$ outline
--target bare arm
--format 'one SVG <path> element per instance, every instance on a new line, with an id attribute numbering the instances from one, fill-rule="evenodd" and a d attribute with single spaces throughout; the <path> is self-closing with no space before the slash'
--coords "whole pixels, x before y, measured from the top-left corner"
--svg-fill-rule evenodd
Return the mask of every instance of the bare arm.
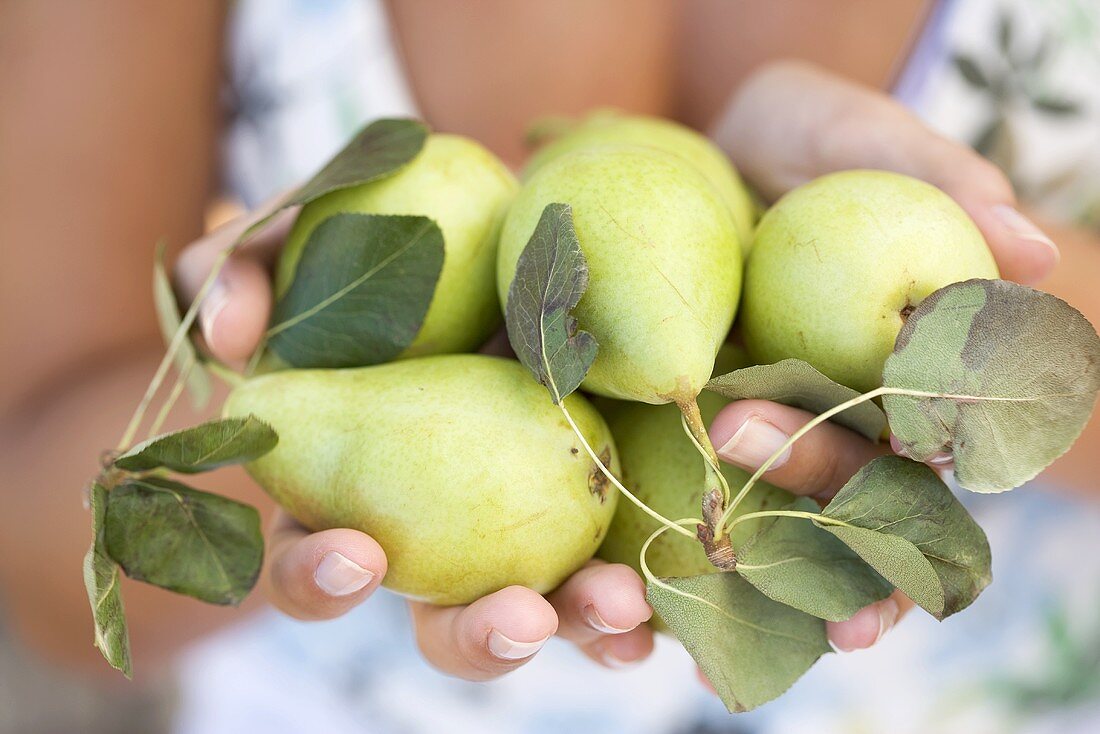
<path id="1" fill-rule="evenodd" d="M 101 451 L 113 447 L 161 352 L 149 292 L 152 245 L 162 237 L 177 246 L 197 236 L 214 179 L 222 9 L 220 2 L 156 3 L 113 1 L 94 3 L 18 0 L 0 5 L 0 183 L 0 237 L 4 259 L 0 279 L 0 460 L 6 472 L 0 488 L 0 581 L 6 613 L 26 639 L 57 658 L 106 666 L 97 661 L 79 565 L 89 537 L 89 519 L 80 494 Z M 159 653 L 228 614 L 135 584 L 125 588 L 138 655 Z M 251 486 L 226 477 L 218 490 Z"/>

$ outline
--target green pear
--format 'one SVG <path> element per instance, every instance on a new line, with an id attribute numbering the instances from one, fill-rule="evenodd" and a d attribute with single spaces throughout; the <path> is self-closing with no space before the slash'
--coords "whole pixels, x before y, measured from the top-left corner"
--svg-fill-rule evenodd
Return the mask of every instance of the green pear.
<path id="1" fill-rule="evenodd" d="M 515 583 L 548 593 L 591 557 L 605 535 L 616 505 L 617 491 L 607 482 L 539 383 L 518 362 L 473 354 L 434 356 L 362 368 L 338 370 L 287 370 L 251 379 L 235 389 L 226 402 L 225 415 L 253 414 L 272 425 L 279 435 L 278 447 L 245 467 L 253 478 L 286 510 L 312 531 L 347 526 L 371 534 L 385 550 L 390 564 L 384 585 L 408 597 L 442 605 L 463 604 Z M 577 394 L 565 402 L 590 446 L 617 473 L 618 463 L 609 429 L 595 409 Z"/>
<path id="2" fill-rule="evenodd" d="M 653 406 L 624 401 L 600 400 L 597 405 L 610 427 L 618 452 L 624 486 L 652 509 L 671 520 L 700 516 L 705 482 L 703 459 L 683 431 L 680 412 L 672 405 Z M 627 564 L 640 571 L 639 556 L 642 544 L 661 525 L 629 500 L 622 499 L 598 555 L 605 560 Z M 660 577 L 697 575 L 719 571 L 707 558 L 699 541 L 670 531 L 661 535 L 651 546 L 647 555 L 647 563 L 651 571 Z M 795 499 L 792 494 L 759 481 L 736 509 L 736 515 L 784 506 Z M 697 397 L 701 413 L 708 424 L 729 400 L 715 393 L 704 392 Z M 743 353 L 730 346 L 723 349 L 716 372 L 724 373 L 750 364 Z M 735 495 L 751 474 L 724 463 L 721 470 Z M 734 528 L 729 538 L 735 550 L 754 531 L 749 522 Z"/>
<path id="3" fill-rule="evenodd" d="M 880 386 L 883 365 L 909 312 L 927 296 L 945 285 L 973 278 L 998 278 L 997 266 L 978 228 L 952 199 L 930 184 L 903 175 L 882 171 L 856 170 L 826 175 L 790 191 L 764 215 L 757 229 L 754 247 L 747 261 L 740 324 L 749 352 L 758 363 L 771 363 L 791 357 L 805 360 L 834 380 L 863 392 Z"/>
<path id="4" fill-rule="evenodd" d="M 681 156 L 695 167 L 717 190 L 729 208 L 736 224 L 743 252 L 747 253 L 751 242 L 755 212 L 753 200 L 727 155 L 705 136 L 685 126 L 669 120 L 650 116 L 629 115 L 613 110 L 601 110 L 591 114 L 563 134 L 538 149 L 527 165 L 524 175 L 528 177 L 550 160 L 570 151 L 608 144 L 626 144 L 650 146 Z"/>
<path id="5" fill-rule="evenodd" d="M 548 203 L 571 204 L 576 233 L 589 269 L 589 285 L 574 312 L 580 327 L 594 335 L 600 350 L 582 386 L 600 395 L 657 404 L 692 401 L 709 378 L 718 349 L 727 333 L 740 293 L 741 259 L 736 230 L 726 206 L 703 176 L 680 157 L 652 148 L 636 146 L 605 146 L 566 153 L 545 164 L 525 183 L 508 213 L 501 235 L 497 287 L 505 300 L 520 256 Z"/>
<path id="6" fill-rule="evenodd" d="M 328 194 L 304 206 L 295 223 L 278 264 L 275 283 L 276 296 L 281 296 L 289 287 L 305 244 L 316 226 L 332 215 L 342 212 L 425 216 L 437 222 L 444 237 L 444 263 L 429 310 L 413 343 L 403 352 L 402 357 L 474 350 L 499 326 L 500 314 L 494 286 L 497 241 L 503 216 L 518 187 L 512 174 L 493 154 L 471 139 L 453 135 L 431 134 L 419 155 L 398 172 L 379 180 Z"/>

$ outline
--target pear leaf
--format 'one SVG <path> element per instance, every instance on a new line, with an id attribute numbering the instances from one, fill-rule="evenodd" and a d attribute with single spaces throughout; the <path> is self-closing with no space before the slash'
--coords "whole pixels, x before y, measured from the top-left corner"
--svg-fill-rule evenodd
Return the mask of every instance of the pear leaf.
<path id="1" fill-rule="evenodd" d="M 263 547 L 259 513 L 252 507 L 226 498 L 193 489 L 177 482 L 153 477 L 125 480 L 111 491 L 104 522 L 104 543 L 108 554 L 119 564 L 129 577 L 215 604 L 238 604 L 254 586 L 261 568 Z"/>
<path id="2" fill-rule="evenodd" d="M 153 286 L 154 304 L 160 330 L 166 345 L 171 342 L 183 322 L 165 265 L 165 244 L 162 240 L 156 247 L 154 258 Z M 213 391 L 209 375 L 202 367 L 200 358 L 191 340 L 184 337 L 175 355 L 175 364 L 180 373 L 186 375 L 186 382 L 193 407 L 198 411 L 207 405 Z"/>
<path id="3" fill-rule="evenodd" d="M 805 361 L 791 358 L 772 364 L 746 367 L 711 379 L 705 387 L 732 400 L 749 399 L 769 400 L 819 414 L 860 396 L 857 391 L 835 382 Z M 860 403 L 833 416 L 830 420 L 875 441 L 882 438 L 887 425 L 885 416 L 878 406 L 869 401 Z"/>
<path id="4" fill-rule="evenodd" d="M 730 712 L 748 711 L 780 696 L 825 653 L 830 652 L 824 621 L 770 599 L 734 572 L 719 572 L 700 576 L 662 579 L 673 591 L 651 581 L 647 586 L 647 600 L 696 661 Z"/>
<path id="5" fill-rule="evenodd" d="M 353 367 L 377 364 L 394 359 L 413 342 L 427 314 L 444 261 L 444 239 L 437 224 L 427 217 L 341 213 L 324 220 L 311 234 L 305 246 L 293 282 L 274 308 L 271 328 L 267 331 L 268 347 L 293 367 Z"/>
<path id="6" fill-rule="evenodd" d="M 1057 297 L 1017 284 L 996 280 L 971 280 L 944 287 L 930 295 L 910 314 L 885 365 L 883 403 L 902 454 L 921 462 L 945 452 L 953 454 L 956 480 L 963 488 L 980 492 L 999 492 L 1024 484 L 1069 449 L 1087 424 L 1100 388 L 1100 337 L 1084 316 Z"/>
<path id="7" fill-rule="evenodd" d="M 120 589 L 119 565 L 107 554 L 103 540 L 105 517 L 109 496 L 108 490 L 98 482 L 94 482 L 88 495 L 92 514 L 93 540 L 83 562 L 83 576 L 93 616 L 94 630 L 94 644 L 108 662 L 128 678 L 132 678 L 132 664 L 128 631 Z"/>
<path id="8" fill-rule="evenodd" d="M 244 242 L 264 228 L 278 212 L 288 207 L 303 205 L 334 191 L 364 184 L 389 176 L 414 159 L 422 150 L 428 135 L 428 128 L 418 120 L 394 118 L 377 120 L 367 125 L 312 178 L 284 199 L 268 214 L 251 225 L 238 239 L 237 244 Z"/>
<path id="9" fill-rule="evenodd" d="M 736 571 L 759 590 L 772 599 L 817 617 L 831 621 L 847 620 L 864 607 L 887 597 L 894 587 L 835 536 L 803 518 L 774 516 L 761 519 L 760 529 L 738 549 Z M 814 513 L 820 512 L 817 503 L 808 498 L 800 498 L 783 509 Z"/>
<path id="10" fill-rule="evenodd" d="M 164 468 L 183 473 L 194 473 L 212 470 L 222 466 L 250 461 L 268 453 L 278 443 L 278 436 L 272 428 L 253 415 L 209 421 L 193 427 L 151 438 L 115 459 L 114 465 L 121 469 L 138 472 Z"/>
<path id="11" fill-rule="evenodd" d="M 576 319 L 571 314 L 588 285 L 588 268 L 574 228 L 571 207 L 565 204 L 553 203 L 546 206 L 534 231 L 518 260 L 515 275 L 510 286 L 506 308 L 506 323 L 509 340 L 518 358 L 549 391 L 554 403 L 558 404 L 579 387 L 596 356 L 598 345 L 590 333 L 578 330 Z"/>
<path id="12" fill-rule="evenodd" d="M 839 492 L 814 522 L 837 537 L 890 582 L 937 619 L 942 619 L 967 607 L 991 581 L 991 554 L 985 534 L 950 490 L 928 466 L 896 456 L 884 456 L 875 459 L 859 471 Z"/>

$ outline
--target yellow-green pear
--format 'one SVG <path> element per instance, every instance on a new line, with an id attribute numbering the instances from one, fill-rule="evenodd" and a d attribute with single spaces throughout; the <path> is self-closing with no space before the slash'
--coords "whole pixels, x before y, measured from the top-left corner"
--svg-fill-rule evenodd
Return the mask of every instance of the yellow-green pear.
<path id="1" fill-rule="evenodd" d="M 705 484 L 703 459 L 682 429 L 680 412 L 672 405 L 654 406 L 622 401 L 600 400 L 598 406 L 611 429 L 618 452 L 624 486 L 651 508 L 670 520 L 700 517 Z M 624 497 L 620 502 L 598 556 L 606 560 L 627 564 L 640 571 L 639 556 L 642 544 L 661 525 Z M 646 558 L 650 570 L 659 577 L 691 576 L 719 571 L 707 558 L 699 541 L 667 530 L 650 547 Z M 759 481 L 736 509 L 736 515 L 781 507 L 794 500 L 794 495 Z M 709 423 L 729 400 L 706 390 L 697 398 L 704 420 Z M 744 353 L 727 346 L 719 357 L 720 365 L 716 372 L 723 373 L 748 365 Z M 751 475 L 725 463 L 721 470 L 735 495 Z M 734 528 L 729 538 L 735 551 L 755 530 L 753 522 L 746 522 Z"/>
<path id="2" fill-rule="evenodd" d="M 321 222 L 337 212 L 425 216 L 435 221 L 444 237 L 444 263 L 429 310 L 413 343 L 402 353 L 403 357 L 474 350 L 499 326 L 500 314 L 494 286 L 497 241 L 503 216 L 518 187 L 513 175 L 493 154 L 474 141 L 457 135 L 431 134 L 420 153 L 402 169 L 382 179 L 328 194 L 304 206 L 293 227 L 277 267 L 275 289 L 280 297 L 289 287 L 308 237 Z"/>
<path id="3" fill-rule="evenodd" d="M 463 604 L 515 583 L 546 593 L 591 558 L 606 533 L 618 498 L 541 385 L 516 361 L 480 355 L 442 355 L 345 370 L 284 370 L 250 380 L 235 389 L 224 406 L 226 415 L 252 414 L 269 423 L 280 436 L 276 449 L 247 465 L 248 472 L 282 506 L 309 529 L 354 528 L 373 536 L 387 553 L 389 568 L 383 584 L 402 595 L 437 604 Z M 593 407 L 578 394 L 565 399 L 568 408 L 591 447 L 617 473 L 618 460 L 608 427 Z"/>
<path id="4" fill-rule="evenodd" d="M 574 311 L 580 328 L 592 333 L 600 350 L 582 386 L 600 395 L 657 404 L 693 400 L 710 376 L 716 354 L 733 318 L 740 290 L 741 260 L 736 230 L 724 202 L 703 176 L 682 158 L 653 148 L 626 145 L 591 148 L 564 154 L 545 164 L 525 183 L 508 213 L 501 235 L 497 286 L 505 301 L 519 259 L 548 203 L 570 204 L 576 233 L 589 269 L 588 288 Z"/>
<path id="5" fill-rule="evenodd" d="M 796 188 L 780 199 L 761 219 L 746 269 L 740 323 L 751 356 L 759 363 L 771 363 L 787 358 L 802 358 L 834 380 L 863 392 L 880 386 L 883 365 L 909 312 L 927 296 L 945 285 L 973 278 L 998 278 L 997 266 L 978 228 L 952 199 L 931 184 L 886 171 L 854 170 L 827 175 Z"/>
<path id="6" fill-rule="evenodd" d="M 606 144 L 628 144 L 650 146 L 681 156 L 697 168 L 718 191 L 730 210 L 738 230 L 743 252 L 747 254 L 751 242 L 755 211 L 753 200 L 728 156 L 707 137 L 681 124 L 662 118 L 639 115 L 627 115 L 615 110 L 599 110 L 591 114 L 559 136 L 539 148 L 529 161 L 523 173 L 526 179 L 547 162 L 570 151 Z"/>

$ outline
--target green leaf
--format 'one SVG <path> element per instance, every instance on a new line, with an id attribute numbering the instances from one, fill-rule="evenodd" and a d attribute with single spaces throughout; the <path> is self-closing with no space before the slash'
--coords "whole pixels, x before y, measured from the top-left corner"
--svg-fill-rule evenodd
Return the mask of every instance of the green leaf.
<path id="1" fill-rule="evenodd" d="M 761 520 L 760 529 L 738 549 L 736 571 L 759 590 L 772 599 L 817 617 L 831 621 L 845 621 L 868 605 L 885 598 L 892 592 L 893 586 L 843 543 L 807 519 L 792 517 L 768 517 Z M 804 512 L 819 513 L 818 504 L 809 498 L 800 498 L 783 509 Z"/>
<path id="2" fill-rule="evenodd" d="M 129 471 L 147 471 L 164 468 L 183 473 L 195 473 L 211 470 L 222 466 L 250 461 L 268 453 L 278 443 L 278 436 L 272 428 L 253 415 L 210 421 L 190 428 L 154 437 L 134 447 L 113 462 L 116 467 Z"/>
<path id="3" fill-rule="evenodd" d="M 748 711 L 780 696 L 822 655 L 830 651 L 823 621 L 768 598 L 735 573 L 721 572 L 691 577 L 663 579 L 676 593 L 651 582 L 647 586 L 647 600 L 700 666 L 730 712 Z"/>
<path id="4" fill-rule="evenodd" d="M 819 414 L 859 396 L 857 391 L 834 382 L 807 362 L 796 359 L 786 359 L 774 364 L 753 366 L 737 370 L 710 380 L 705 388 L 733 400 L 748 399 L 760 399 L 773 401 Z M 878 406 L 868 400 L 833 416 L 831 420 L 875 441 L 881 440 L 887 425 L 885 416 Z"/>
<path id="5" fill-rule="evenodd" d="M 421 122 L 409 119 L 379 119 L 367 125 L 309 181 L 284 199 L 272 212 L 249 227 L 238 239 L 238 243 L 243 242 L 258 232 L 281 210 L 291 206 L 303 205 L 333 191 L 364 184 L 392 174 L 411 161 L 420 153 L 427 138 L 428 128 Z"/>
<path id="6" fill-rule="evenodd" d="M 821 514 L 822 520 L 815 522 L 845 543 L 885 578 L 936 618 L 942 619 L 967 607 L 991 581 L 991 557 L 986 535 L 930 467 L 896 456 L 884 456 L 875 459 L 857 473 L 840 491 Z"/>
<path id="7" fill-rule="evenodd" d="M 1091 324 L 1076 310 L 1054 296 L 1006 281 L 972 280 L 947 286 L 931 294 L 911 314 L 899 334 L 893 354 L 885 362 L 883 385 L 893 393 L 882 398 L 892 431 L 906 456 L 924 462 L 944 452 L 953 453 L 956 479 L 963 488 L 981 492 L 1003 491 L 1024 484 L 1069 449 L 1088 422 L 1100 385 L 1100 338 Z"/>
<path id="8" fill-rule="evenodd" d="M 181 326 L 182 319 L 175 296 L 165 266 L 165 244 L 162 240 L 156 247 L 154 258 L 153 289 L 155 309 L 161 334 L 166 345 L 170 343 Z M 200 410 L 208 404 L 212 391 L 210 377 L 203 367 L 195 347 L 189 338 L 184 337 L 175 356 L 175 365 L 181 374 L 186 374 L 187 385 L 192 404 L 195 409 Z"/>
<path id="9" fill-rule="evenodd" d="M 1030 101 L 1035 109 L 1047 114 L 1061 117 L 1064 116 L 1078 116 L 1081 112 L 1081 106 L 1076 102 L 1066 99 L 1050 97 L 1039 97 Z"/>
<path id="10" fill-rule="evenodd" d="M 588 270 L 573 224 L 571 208 L 565 204 L 552 203 L 546 206 L 532 236 L 518 259 L 515 275 L 510 286 L 506 309 L 506 322 L 509 341 L 518 358 L 549 391 L 555 405 L 577 389 L 595 359 L 598 347 L 591 334 L 578 330 L 576 319 L 570 314 L 587 287 Z"/>
<path id="11" fill-rule="evenodd" d="M 104 539 L 107 552 L 123 569 L 129 577 L 215 604 L 238 604 L 253 587 L 261 568 L 263 548 L 259 514 L 254 508 L 226 498 L 196 490 L 176 482 L 152 477 L 125 481 L 112 490 L 105 517 Z"/>
<path id="12" fill-rule="evenodd" d="M 979 89 L 991 89 L 991 83 L 976 61 L 972 57 L 962 54 L 955 54 L 952 59 L 954 65 L 968 84 Z"/>
<path id="13" fill-rule="evenodd" d="M 427 217 L 341 213 L 324 220 L 309 236 L 290 287 L 275 306 L 267 346 L 293 367 L 355 367 L 382 363 L 394 359 L 413 342 L 427 314 L 444 261 L 444 239 L 438 225 Z"/>
<path id="14" fill-rule="evenodd" d="M 120 589 L 119 565 L 107 555 L 103 541 L 104 520 L 109 496 L 104 486 L 97 482 L 92 485 L 89 497 L 92 516 L 93 541 L 83 561 L 83 575 L 93 616 L 94 630 L 94 644 L 112 666 L 120 671 L 128 678 L 132 678 L 132 665 L 128 632 Z"/>

